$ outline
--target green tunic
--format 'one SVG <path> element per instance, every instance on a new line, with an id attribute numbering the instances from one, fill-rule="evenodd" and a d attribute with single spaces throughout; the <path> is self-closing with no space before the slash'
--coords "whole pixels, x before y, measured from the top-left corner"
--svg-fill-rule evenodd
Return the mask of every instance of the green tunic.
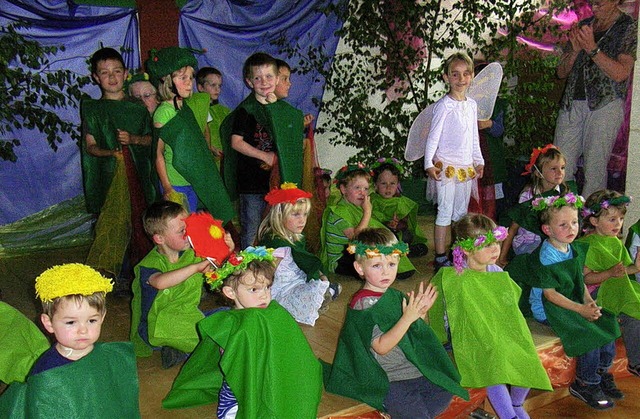
<path id="1" fill-rule="evenodd" d="M 0 381 L 8 384 L 16 381 L 20 382 L 24 381 L 32 366 L 42 353 L 48 349 L 50 345 L 47 339 L 34 323 L 28 319 L 20 312 L 11 306 L 0 301 Z"/>
<path id="2" fill-rule="evenodd" d="M 522 314 L 518 308 L 518 300 L 522 291 L 506 272 L 489 272 L 483 273 L 465 269 L 459 276 L 454 268 L 441 268 L 431 281 L 439 290 L 438 298 L 429 312 L 430 323 L 442 343 L 447 340 L 444 317 L 446 311 L 450 329 L 454 356 L 457 367 L 462 377 L 461 385 L 470 388 L 480 388 L 500 384 L 508 384 L 522 387 L 552 390 L 551 384 L 538 356 L 530 331 Z"/>
<path id="3" fill-rule="evenodd" d="M 225 106 L 218 103 L 210 106 L 209 108 L 209 112 L 212 118 L 212 120 L 208 123 L 209 127 L 210 137 L 210 144 L 215 147 L 219 150 L 223 151 L 223 146 L 221 141 L 220 130 L 223 121 L 230 112 L 230 109 Z M 216 164 L 220 170 L 221 163 L 220 160 L 216 160 Z"/>
<path id="4" fill-rule="evenodd" d="M 364 310 L 348 309 L 344 324 L 338 342 L 333 365 L 325 365 L 324 378 L 326 391 L 359 400 L 379 410 L 384 410 L 383 402 L 388 392 L 389 386 L 387 375 L 370 351 L 373 329 L 376 324 L 385 333 L 395 325 L 402 315 L 402 301 L 405 297 L 399 290 L 388 289 L 374 306 Z M 448 355 L 432 330 L 425 322 L 419 319 L 413 323 L 398 345 L 410 362 L 414 364 L 428 380 L 451 393 L 468 400 L 468 393 L 460 385 L 460 377 Z"/>
<path id="5" fill-rule="evenodd" d="M 324 268 L 320 259 L 315 255 L 309 252 L 306 248 L 306 241 L 304 237 L 299 241 L 292 243 L 276 235 L 269 235 L 261 240 L 259 244 L 268 248 L 290 247 L 292 250 L 292 256 L 297 266 L 307 274 L 307 281 L 320 278 L 320 274 L 324 272 Z"/>
<path id="6" fill-rule="evenodd" d="M 237 109 L 244 108 L 249 114 L 253 115 L 258 123 L 266 128 L 276 147 L 281 183 L 290 182 L 302 185 L 303 151 L 303 113 L 289 104 L 285 101 L 279 100 L 274 103 L 264 105 L 258 102 L 253 92 L 238 105 L 238 107 L 225 118 L 220 128 L 220 135 L 223 147 L 224 157 L 224 182 L 233 199 L 237 199 L 236 180 L 237 153 L 231 146 L 231 138 L 234 120 Z"/>
<path id="7" fill-rule="evenodd" d="M 101 99 L 97 100 L 88 99 L 83 101 L 81 107 L 81 115 L 83 126 L 87 133 L 93 136 L 99 148 L 113 150 L 122 148 L 117 140 L 117 129 L 123 130 L 135 135 L 143 136 L 152 134 L 152 128 L 150 115 L 145 107 L 132 102 Z M 115 157 L 95 157 L 86 152 L 86 145 L 82 145 L 81 152 L 83 176 L 83 181 L 87 211 L 91 213 L 99 213 L 104 203 L 105 197 L 113 177 L 115 166 Z M 155 149 L 149 146 L 135 145 L 128 145 L 133 161 L 147 204 L 155 201 L 157 196 L 156 187 L 157 179 L 154 162 L 155 158 Z"/>
<path id="8" fill-rule="evenodd" d="M 409 245 L 421 243 L 427 245 L 427 239 L 425 235 L 419 227 L 417 222 L 418 204 L 414 201 L 407 197 L 403 196 L 394 197 L 387 199 L 374 192 L 370 195 L 373 208 L 372 216 L 384 224 L 386 224 L 396 216 L 399 220 L 407 218 L 407 230 L 412 234 L 412 241 Z M 399 239 L 404 240 L 400 231 Z"/>
<path id="9" fill-rule="evenodd" d="M 192 352 L 199 340 L 195 324 L 205 317 L 198 308 L 200 302 L 204 277 L 201 273 L 196 273 L 181 283 L 163 290 L 158 290 L 147 315 L 148 333 L 149 343 L 153 346 L 169 346 L 185 352 Z M 133 297 L 131 304 L 132 310 L 132 320 L 130 338 L 134 344 L 136 356 L 151 356 L 153 349 L 141 337 L 138 330 L 141 320 L 143 303 L 140 271 L 141 267 L 157 270 L 164 273 L 184 267 L 203 260 L 195 256 L 192 249 L 186 250 L 175 264 L 170 262 L 154 248 L 135 268 L 135 278 L 132 285 Z"/>
<path id="10" fill-rule="evenodd" d="M 597 298 L 598 304 L 617 315 L 622 313 L 640 320 L 640 284 L 626 274 L 622 276 L 605 280 L 599 287 Z M 621 262 L 625 267 L 633 264 L 629 254 L 621 241 L 616 237 L 604 236 L 596 234 L 589 234 L 578 241 L 590 244 L 586 259 L 586 267 L 595 272 L 602 272 Z"/>
<path id="11" fill-rule="evenodd" d="M 190 183 L 199 199 L 207 210 L 217 219 L 221 220 L 225 223 L 233 218 L 234 214 L 233 206 L 225 189 L 221 178 L 203 134 L 204 125 L 200 125 L 196 116 L 202 114 L 201 110 L 203 106 L 208 110 L 208 94 L 200 93 L 195 93 L 186 104 L 189 106 L 183 106 L 174 117 L 158 130 L 158 136 L 173 149 L 173 165 L 180 174 Z"/>
<path id="12" fill-rule="evenodd" d="M 94 418 L 99 419 L 128 418 L 139 418 L 139 390 L 136 363 L 131 343 L 119 342 L 97 343 L 88 355 L 74 362 L 44 371 L 28 377 L 26 383 L 13 383 L 0 397 L 0 417 L 16 419 L 23 418 L 35 419 L 66 418 Z"/>
<path id="13" fill-rule="evenodd" d="M 507 267 L 507 271 L 517 283 L 527 285 L 529 290 L 533 287 L 545 289 L 554 289 L 567 298 L 578 303 L 584 303 L 584 296 L 585 288 L 582 271 L 587 253 L 587 245 L 583 243 L 572 243 L 571 247 L 573 251 L 573 258 L 565 261 L 545 266 L 540 263 L 540 247 L 531 254 L 518 255 Z M 543 305 L 548 320 L 556 334 L 560 337 L 566 354 L 572 357 L 579 356 L 613 341 L 620 336 L 620 329 L 614 314 L 605 309 L 602 310 L 602 315 L 596 322 L 591 322 L 585 319 L 576 312 L 562 308 L 550 302 L 543 297 Z M 524 294 L 525 287 L 523 287 L 523 296 L 527 298 L 529 294 Z M 521 300 L 521 306 L 525 303 Z"/>
<path id="14" fill-rule="evenodd" d="M 163 408 L 180 408 L 202 405 L 216 402 L 223 378 L 233 391 L 238 403 L 238 418 L 316 418 L 322 391 L 321 367 L 298 325 L 290 314 L 273 300 L 266 309 L 253 308 L 221 311 L 213 314 L 199 323 L 198 327 L 202 340 L 183 367 L 175 380 L 171 390 L 163 401 Z"/>

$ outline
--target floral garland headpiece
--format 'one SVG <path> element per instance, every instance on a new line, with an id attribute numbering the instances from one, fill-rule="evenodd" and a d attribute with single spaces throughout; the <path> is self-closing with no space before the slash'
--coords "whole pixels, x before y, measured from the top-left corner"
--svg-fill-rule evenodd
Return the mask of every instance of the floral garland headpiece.
<path id="1" fill-rule="evenodd" d="M 294 205 L 296 201 L 303 198 L 311 198 L 312 194 L 303 190 L 299 189 L 295 183 L 285 182 L 277 189 L 273 189 L 268 193 L 266 195 L 264 199 L 269 205 L 274 206 L 278 204 L 286 202 Z"/>
<path id="2" fill-rule="evenodd" d="M 371 258 L 383 255 L 391 255 L 395 254 L 399 256 L 403 256 L 407 255 L 409 251 L 409 247 L 407 243 L 400 241 L 390 246 L 382 245 L 376 245 L 374 246 L 368 245 L 359 241 L 352 241 L 347 247 L 346 252 L 360 256 L 365 256 L 370 259 Z"/>
<path id="3" fill-rule="evenodd" d="M 36 296 L 43 302 L 52 302 L 54 299 L 70 295 L 80 295 L 87 296 L 99 292 L 107 293 L 113 290 L 113 285 L 111 281 L 103 276 L 97 271 L 86 265 L 78 263 L 67 263 L 69 264 L 58 265 L 48 269 L 38 276 L 35 281 Z"/>
<path id="4" fill-rule="evenodd" d="M 585 201 L 582 196 L 570 192 L 562 196 L 558 195 L 547 197 L 539 197 L 532 200 L 531 204 L 533 210 L 538 211 L 542 211 L 552 207 L 559 208 L 566 206 L 571 206 L 577 209 L 583 208 Z"/>
<path id="5" fill-rule="evenodd" d="M 452 246 L 453 261 L 455 269 L 459 273 L 463 272 L 464 264 L 464 251 L 471 252 L 479 250 L 496 242 L 502 241 L 506 239 L 508 232 L 506 228 L 502 226 L 499 226 L 485 234 L 481 234 L 477 236 L 457 240 Z"/>
<path id="6" fill-rule="evenodd" d="M 541 154 L 545 154 L 551 149 L 558 149 L 554 144 L 548 144 L 543 147 L 538 147 L 533 149 L 530 158 L 529 163 L 525 165 L 525 171 L 521 174 L 522 176 L 531 174 L 535 166 L 537 160 Z"/>
<path id="7" fill-rule="evenodd" d="M 583 208 L 581 213 L 583 217 L 587 217 L 599 213 L 603 209 L 607 209 L 612 206 L 617 207 L 623 205 L 628 206 L 632 199 L 632 197 L 622 195 L 617 197 L 603 200 L 589 207 Z"/>
<path id="8" fill-rule="evenodd" d="M 245 270 L 250 262 L 256 260 L 274 262 L 273 249 L 268 249 L 263 246 L 256 247 L 250 246 L 238 253 L 232 253 L 224 264 L 218 269 L 212 272 L 205 273 L 206 281 L 210 286 L 212 290 L 214 290 L 222 286 L 224 279 L 235 272 Z"/>
<path id="9" fill-rule="evenodd" d="M 356 171 L 363 171 L 367 173 L 371 176 L 373 175 L 370 169 L 362 162 L 357 163 L 352 165 L 346 165 L 339 169 L 336 174 L 333 183 L 337 184 L 345 178 L 349 173 Z"/>
<path id="10" fill-rule="evenodd" d="M 136 73 L 130 72 L 129 73 L 124 83 L 124 89 L 126 90 L 134 83 L 144 81 L 150 81 L 150 77 L 148 73 L 144 72 L 140 73 Z"/>
<path id="11" fill-rule="evenodd" d="M 390 165 L 396 168 L 400 174 L 401 175 L 405 174 L 404 173 L 404 169 L 401 163 L 401 161 L 394 157 L 389 157 L 391 158 L 379 158 L 370 168 L 374 171 L 380 167 L 384 165 Z"/>

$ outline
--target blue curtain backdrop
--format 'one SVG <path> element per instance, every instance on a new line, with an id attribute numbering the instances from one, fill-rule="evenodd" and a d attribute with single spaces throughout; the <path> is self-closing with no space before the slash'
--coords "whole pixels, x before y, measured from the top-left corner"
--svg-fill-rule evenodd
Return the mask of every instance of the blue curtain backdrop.
<path id="1" fill-rule="evenodd" d="M 297 44 L 301 51 L 306 52 L 309 47 L 322 48 L 329 57 L 333 57 L 339 38 L 334 35 L 341 24 L 332 16 L 326 16 L 322 11 L 330 4 L 338 2 L 334 0 L 229 0 L 225 1 L 203 0 L 193 0 L 187 2 L 181 10 L 179 30 L 179 45 L 199 49 L 203 49 L 207 51 L 198 57 L 199 66 L 212 66 L 218 68 L 223 74 L 223 85 L 220 102 L 233 109 L 250 92 L 243 82 L 242 69 L 245 59 L 254 52 L 265 52 L 284 60 L 295 70 L 298 65 L 298 58 L 289 59 L 273 42 L 281 38 L 287 39 L 286 43 L 291 46 Z M 304 74 L 292 74 L 292 87 L 287 101 L 304 112 L 317 116 L 318 106 L 313 104 L 312 98 L 321 99 L 324 89 L 324 81 L 316 72 Z"/>
<path id="2" fill-rule="evenodd" d="M 53 58 L 52 70 L 69 69 L 82 75 L 89 75 L 87 60 L 101 44 L 119 49 L 123 47 L 128 51 L 123 54 L 127 67 L 136 69 L 140 67 L 139 32 L 136 10 L 130 8 L 78 6 L 72 2 L 56 0 L 1 0 L 0 5 L 0 25 L 4 26 L 21 20 L 30 24 L 29 28 L 19 30 L 22 34 L 45 45 L 65 46 L 66 50 Z M 79 148 L 70 138 L 64 138 L 56 153 L 50 149 L 44 135 L 36 131 L 22 130 L 14 134 L 22 143 L 15 149 L 18 159 L 16 163 L 0 161 L 0 225 L 9 223 L 63 201 L 82 194 L 82 179 Z M 55 110 L 66 119 L 79 123 L 79 110 L 74 107 Z M 93 85 L 86 92 L 96 99 L 100 94 L 98 87 Z"/>

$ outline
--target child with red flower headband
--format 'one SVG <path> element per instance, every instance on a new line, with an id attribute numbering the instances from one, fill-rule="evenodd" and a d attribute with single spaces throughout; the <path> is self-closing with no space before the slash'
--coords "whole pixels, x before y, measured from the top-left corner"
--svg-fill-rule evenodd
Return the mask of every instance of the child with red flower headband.
<path id="1" fill-rule="evenodd" d="M 500 242 L 507 236 L 506 228 L 497 226 L 491 219 L 481 214 L 469 213 L 453 225 L 456 240 L 452 246 L 455 268 L 441 268 L 431 282 L 441 291 L 430 312 L 430 323 L 442 342 L 451 341 L 456 364 L 462 377 L 461 386 L 468 388 L 486 388 L 488 397 L 499 418 L 528 418 L 522 404 L 531 388 L 552 390 L 550 381 L 538 357 L 533 340 L 525 319 L 518 306 L 521 290 L 501 268 L 495 264 L 500 252 Z M 477 345 L 476 336 L 483 336 L 483 345 Z"/>

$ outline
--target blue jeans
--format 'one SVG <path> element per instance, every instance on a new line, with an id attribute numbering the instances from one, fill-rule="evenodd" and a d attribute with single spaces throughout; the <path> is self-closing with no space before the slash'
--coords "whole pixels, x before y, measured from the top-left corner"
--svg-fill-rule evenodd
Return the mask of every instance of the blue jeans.
<path id="1" fill-rule="evenodd" d="M 264 199 L 265 194 L 239 194 L 240 202 L 240 220 L 242 229 L 241 230 L 241 248 L 243 249 L 254 244 L 262 217 L 262 215 L 266 207 L 266 202 Z"/>
<path id="2" fill-rule="evenodd" d="M 612 363 L 615 356 L 615 340 L 611 342 L 577 357 L 576 372 L 576 378 L 583 384 L 592 385 L 596 385 L 600 383 L 601 379 L 600 373 L 607 372 Z"/>

